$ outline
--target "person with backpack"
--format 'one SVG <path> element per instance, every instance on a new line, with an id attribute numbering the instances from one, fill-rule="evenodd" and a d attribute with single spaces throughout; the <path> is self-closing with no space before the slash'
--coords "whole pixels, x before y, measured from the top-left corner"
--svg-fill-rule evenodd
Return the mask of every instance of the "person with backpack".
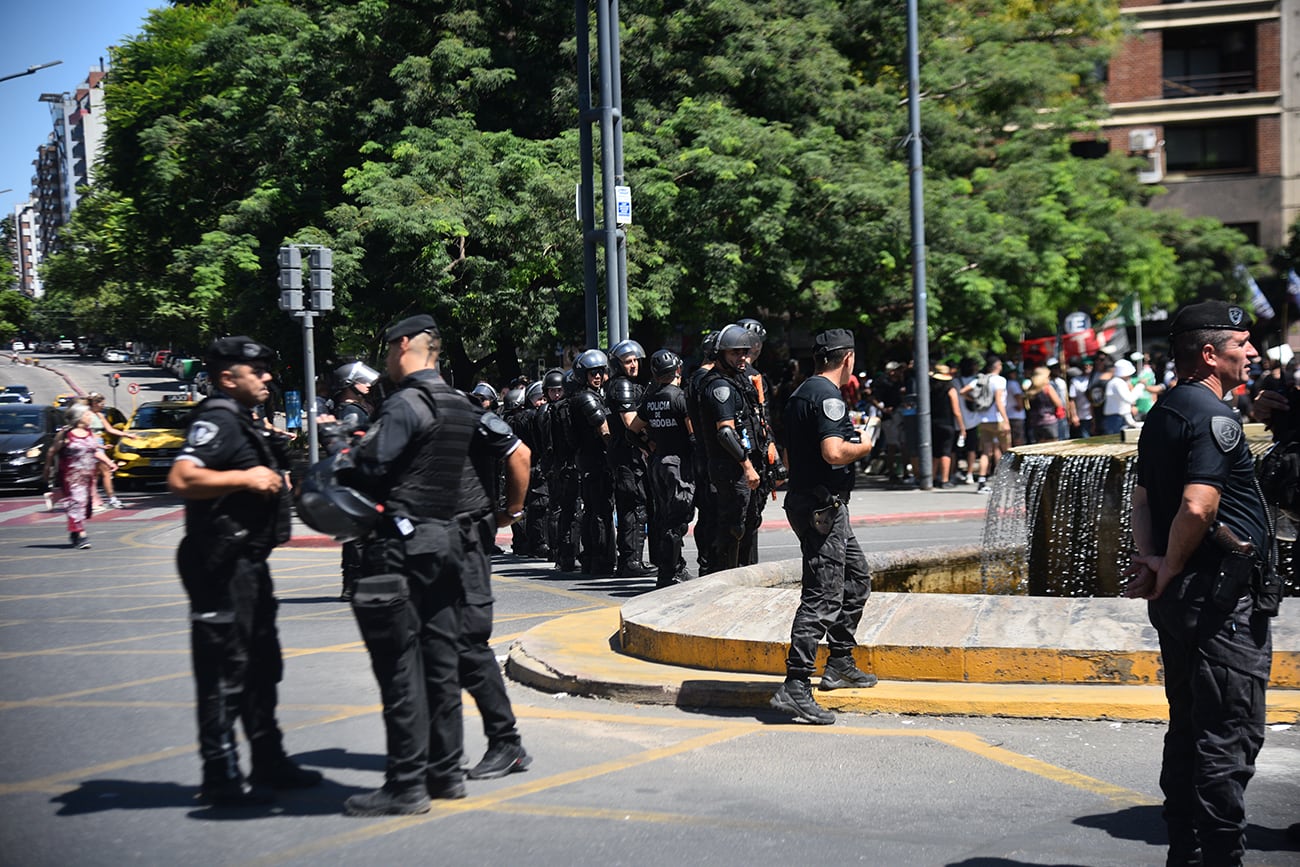
<path id="1" fill-rule="evenodd" d="M 983 369 L 981 376 L 971 393 L 971 404 L 979 413 L 978 431 L 980 450 L 977 492 L 990 494 L 991 490 L 987 480 L 994 470 L 1004 451 L 1011 447 L 1011 427 L 1006 407 L 1007 393 L 1006 379 L 1001 375 L 1002 361 L 995 356 L 991 356 Z"/>
<path id="2" fill-rule="evenodd" d="M 981 411 L 977 409 L 971 394 L 976 387 L 982 375 L 979 369 L 979 362 L 974 358 L 969 356 L 962 359 L 959 366 L 959 375 L 954 383 L 960 400 L 961 422 L 964 432 L 964 446 L 966 450 L 966 468 L 958 480 L 965 484 L 974 483 L 977 474 L 979 451 L 979 439 L 978 428 Z"/>

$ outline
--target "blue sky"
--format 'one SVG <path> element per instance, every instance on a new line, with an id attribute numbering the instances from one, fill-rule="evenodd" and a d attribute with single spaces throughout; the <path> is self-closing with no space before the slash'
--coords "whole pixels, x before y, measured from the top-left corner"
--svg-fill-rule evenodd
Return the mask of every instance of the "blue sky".
<path id="1" fill-rule="evenodd" d="M 140 32 L 150 9 L 168 5 L 162 0 L 2 0 L 4 45 L 0 50 L 0 77 L 23 71 L 31 66 L 61 59 L 62 64 L 0 83 L 0 190 L 11 188 L 11 192 L 0 193 L 0 216 L 13 213 L 14 205 L 29 198 L 36 148 L 45 142 L 53 127 L 48 104 L 37 101 L 41 93 L 74 91 L 103 58 L 106 65 L 109 61 L 108 47 Z"/>

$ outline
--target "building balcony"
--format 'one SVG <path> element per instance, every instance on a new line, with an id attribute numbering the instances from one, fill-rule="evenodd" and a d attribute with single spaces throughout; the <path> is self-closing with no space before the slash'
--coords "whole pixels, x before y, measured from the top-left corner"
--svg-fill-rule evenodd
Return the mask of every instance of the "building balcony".
<path id="1" fill-rule="evenodd" d="M 1170 77 L 1162 78 L 1162 92 L 1165 99 L 1249 93 L 1255 90 L 1256 84 L 1255 74 L 1253 70 Z"/>

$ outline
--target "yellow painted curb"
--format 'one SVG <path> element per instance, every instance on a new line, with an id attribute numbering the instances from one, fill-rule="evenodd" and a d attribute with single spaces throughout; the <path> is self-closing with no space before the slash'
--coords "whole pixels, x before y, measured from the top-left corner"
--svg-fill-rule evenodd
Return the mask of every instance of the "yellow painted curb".
<path id="1" fill-rule="evenodd" d="M 611 607 L 556 618 L 526 632 L 511 648 L 506 670 L 514 679 L 538 689 L 641 703 L 762 709 L 783 678 L 779 675 L 758 675 L 654 663 L 624 655 L 619 648 L 619 611 Z M 880 712 L 947 716 L 952 715 L 1161 721 L 1168 715 L 1162 687 L 1150 685 L 927 682 L 884 680 L 873 689 L 817 692 L 818 702 L 837 712 L 865 713 Z M 1273 723 L 1300 723 L 1300 690 L 1273 688 L 1268 693 L 1268 722 Z"/>

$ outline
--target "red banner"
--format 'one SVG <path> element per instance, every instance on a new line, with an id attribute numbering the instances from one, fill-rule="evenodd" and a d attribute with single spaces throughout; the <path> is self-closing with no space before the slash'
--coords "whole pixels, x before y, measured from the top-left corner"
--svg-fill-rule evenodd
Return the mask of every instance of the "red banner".
<path id="1" fill-rule="evenodd" d="M 1057 338 L 1052 336 L 1022 341 L 1022 357 L 1025 368 L 1043 365 L 1047 359 L 1057 355 Z"/>

